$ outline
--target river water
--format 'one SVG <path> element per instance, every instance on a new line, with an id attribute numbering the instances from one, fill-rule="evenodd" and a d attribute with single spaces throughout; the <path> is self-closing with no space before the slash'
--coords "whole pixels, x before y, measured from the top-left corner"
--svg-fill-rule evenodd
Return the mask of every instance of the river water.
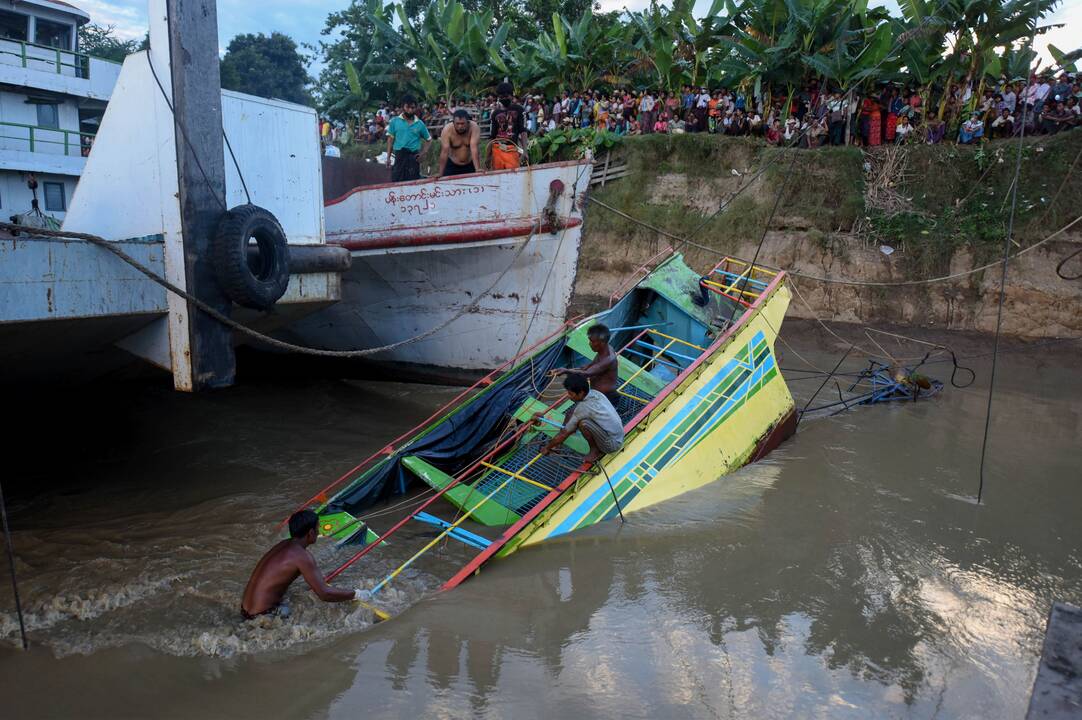
<path id="1" fill-rule="evenodd" d="M 395 586 L 386 603 L 400 615 L 376 626 L 365 609 L 317 603 L 301 586 L 292 589 L 293 619 L 240 624 L 236 611 L 250 568 L 274 538 L 274 524 L 297 503 L 454 395 L 453 389 L 356 381 L 255 381 L 226 392 L 187 398 L 149 382 L 111 382 L 77 394 L 22 399 L 26 421 L 9 439 L 9 472 L 4 479 L 32 648 L 21 652 L 6 567 L 0 591 L 0 717 L 492 717 L 673 717 L 1018 718 L 1026 709 L 1051 601 L 1082 601 L 1082 473 L 1079 469 L 1082 401 L 1076 346 L 1061 345 L 1002 355 L 983 505 L 974 504 L 988 374 L 987 358 L 974 360 L 978 383 L 917 404 L 867 407 L 803 423 L 798 434 L 766 460 L 674 501 L 513 555 L 449 594 L 430 593 L 464 555 L 451 546 Z M 339 578 L 347 584 L 369 585 L 426 534 L 423 529 Z M 839 355 L 838 343 L 806 330 L 789 339 L 803 359 L 828 369 Z M 791 374 L 798 405 L 820 384 Z M 327 569 L 335 564 L 334 548 L 316 545 L 316 556 Z M 778 347 L 783 367 L 801 367 L 792 351 Z M 966 353 L 985 352 L 984 341 L 968 339 Z M 939 364 L 928 373 L 946 381 L 950 365 Z"/>

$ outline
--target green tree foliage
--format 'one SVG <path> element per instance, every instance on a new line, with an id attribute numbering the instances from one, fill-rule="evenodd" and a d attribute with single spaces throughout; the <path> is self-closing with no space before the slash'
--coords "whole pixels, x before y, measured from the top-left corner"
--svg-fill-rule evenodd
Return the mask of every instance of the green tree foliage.
<path id="1" fill-rule="evenodd" d="M 115 33 L 115 25 L 103 26 L 90 23 L 79 28 L 78 33 L 78 42 L 79 50 L 86 54 L 118 62 L 122 62 L 127 55 L 148 48 L 148 39 L 136 40 L 120 40 Z"/>
<path id="2" fill-rule="evenodd" d="M 312 81 L 305 68 L 305 62 L 295 42 L 286 35 L 276 32 L 268 36 L 261 34 L 238 34 L 230 43 L 221 63 L 221 83 L 223 88 L 258 96 L 279 99 L 311 106 L 313 99 L 308 88 Z"/>

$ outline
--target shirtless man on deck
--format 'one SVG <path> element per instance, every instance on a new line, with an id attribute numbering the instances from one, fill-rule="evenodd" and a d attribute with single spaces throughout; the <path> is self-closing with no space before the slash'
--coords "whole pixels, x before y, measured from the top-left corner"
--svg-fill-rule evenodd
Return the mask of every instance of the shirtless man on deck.
<path id="1" fill-rule="evenodd" d="M 618 356 L 609 344 L 610 332 L 606 325 L 596 324 L 588 328 L 587 335 L 591 349 L 596 353 L 594 360 L 582 368 L 557 368 L 552 371 L 552 375 L 569 374 L 577 374 L 585 376 L 590 382 L 591 389 L 596 390 L 604 395 L 612 405 L 614 409 L 618 407 L 619 394 L 617 390 L 619 386 L 618 371 Z"/>
<path id="2" fill-rule="evenodd" d="M 296 512 L 289 520 L 290 538 L 279 542 L 264 555 L 257 565 L 245 589 L 241 606 L 241 614 L 247 621 L 263 614 L 289 617 L 289 608 L 282 603 L 286 591 L 295 579 L 302 575 L 309 586 L 321 600 L 328 602 L 341 602 L 362 599 L 367 593 L 362 590 L 349 590 L 337 588 L 328 585 L 307 548 L 316 542 L 318 535 L 318 516 L 311 509 Z"/>
<path id="3" fill-rule="evenodd" d="M 461 109 L 454 111 L 452 123 L 445 126 L 440 135 L 441 150 L 435 178 L 479 172 L 480 167 L 479 154 L 480 126 L 470 119 L 468 111 Z"/>

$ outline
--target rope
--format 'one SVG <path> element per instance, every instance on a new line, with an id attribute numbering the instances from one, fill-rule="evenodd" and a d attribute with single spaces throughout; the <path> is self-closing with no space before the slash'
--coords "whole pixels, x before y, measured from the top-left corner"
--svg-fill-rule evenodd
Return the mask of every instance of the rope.
<path id="1" fill-rule="evenodd" d="M 789 166 L 789 170 L 785 175 L 776 195 L 775 200 L 770 213 L 766 219 L 761 237 L 746 274 L 742 274 L 742 283 L 736 293 L 736 297 L 742 296 L 755 270 L 760 253 L 769 231 L 772 220 L 779 206 L 789 181 L 793 174 L 792 171 L 795 165 L 796 153 L 792 153 L 792 157 Z M 727 325 L 732 326 L 740 305 L 734 302 L 732 306 L 732 310 Z"/>
<path id="2" fill-rule="evenodd" d="M 1011 204 L 1004 244 L 997 313 L 996 331 L 993 346 L 989 388 L 980 459 L 977 504 L 981 503 L 983 492 L 985 467 L 995 385 L 999 346 L 1001 338 L 1002 322 L 1011 245 L 1013 238 L 1013 230 L 1016 213 L 1018 193 L 1018 184 L 1021 168 L 1027 115 L 1029 108 L 1028 104 L 1024 104 L 1020 131 L 1017 146 L 1016 163 L 1011 190 Z M 1034 0 L 1032 24 L 1033 28 L 1026 46 L 1026 53 L 1031 50 L 1036 34 L 1040 4 L 1039 0 Z"/>
<path id="3" fill-rule="evenodd" d="M 476 310 L 483 298 L 493 291 L 510 271 L 535 235 L 540 225 L 535 225 L 529 236 L 521 245 L 507 267 L 488 288 L 481 293 L 470 303 L 444 321 L 418 335 L 378 347 L 349 351 L 337 351 L 306 347 L 276 339 L 239 323 L 190 293 L 158 275 L 152 270 L 128 254 L 115 243 L 95 234 L 33 228 L 34 236 L 48 238 L 62 238 L 84 240 L 107 250 L 165 289 L 184 299 L 217 321 L 241 334 L 267 346 L 284 351 L 320 357 L 345 358 L 359 358 L 395 349 L 418 342 L 434 335 L 465 315 Z M 28 231 L 26 226 L 0 221 L 0 229 L 16 233 Z"/>
<path id="4" fill-rule="evenodd" d="M 975 274 L 999 265 L 1003 261 L 999 260 L 965 271 L 929 279 L 888 282 L 849 280 L 850 279 L 818 276 L 786 268 L 782 268 L 788 275 L 823 283 L 867 287 L 898 287 L 923 285 L 949 281 Z M 1069 230 L 1077 224 L 1082 221 L 1082 214 L 1059 229 L 1044 238 L 1012 255 L 1009 259 L 1015 259 L 1049 242 Z M 727 254 L 713 247 L 691 241 L 687 241 L 688 245 L 722 256 Z M 657 229 L 645 223 L 639 223 L 652 229 Z"/>
<path id="5" fill-rule="evenodd" d="M 1061 278 L 1065 280 L 1075 280 L 1082 279 L 1082 273 L 1071 276 L 1065 275 L 1062 271 L 1063 267 L 1072 259 L 1082 253 L 1082 248 L 1079 248 L 1062 259 L 1060 263 L 1057 266 L 1055 272 Z"/>
<path id="6" fill-rule="evenodd" d="M 797 418 L 798 425 L 812 403 L 818 395 L 839 370 L 842 364 L 854 348 L 851 343 L 846 351 L 837 362 L 835 366 L 824 378 L 822 383 L 800 411 Z"/>
<path id="7" fill-rule="evenodd" d="M 173 105 L 165 89 L 156 72 L 148 49 L 145 54 L 152 75 L 174 120 L 175 127 L 180 130 L 181 135 L 191 154 L 199 171 L 215 199 L 224 212 L 228 211 L 224 198 L 217 193 L 215 185 L 211 181 L 199 158 L 189 137 L 184 123 L 177 118 Z"/>

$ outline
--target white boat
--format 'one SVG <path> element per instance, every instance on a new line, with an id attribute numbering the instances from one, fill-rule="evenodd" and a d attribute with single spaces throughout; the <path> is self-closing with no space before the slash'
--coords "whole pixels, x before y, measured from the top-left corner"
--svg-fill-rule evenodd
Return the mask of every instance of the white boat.
<path id="1" fill-rule="evenodd" d="M 586 159 L 509 170 L 359 187 L 324 203 L 326 241 L 351 250 L 352 268 L 343 276 L 341 301 L 290 326 L 290 332 L 304 343 L 337 350 L 353 350 L 405 343 L 371 357 L 410 374 L 456 380 L 490 371 L 563 325 L 573 288 L 580 245 L 584 193 L 589 185 L 592 163 Z"/>

